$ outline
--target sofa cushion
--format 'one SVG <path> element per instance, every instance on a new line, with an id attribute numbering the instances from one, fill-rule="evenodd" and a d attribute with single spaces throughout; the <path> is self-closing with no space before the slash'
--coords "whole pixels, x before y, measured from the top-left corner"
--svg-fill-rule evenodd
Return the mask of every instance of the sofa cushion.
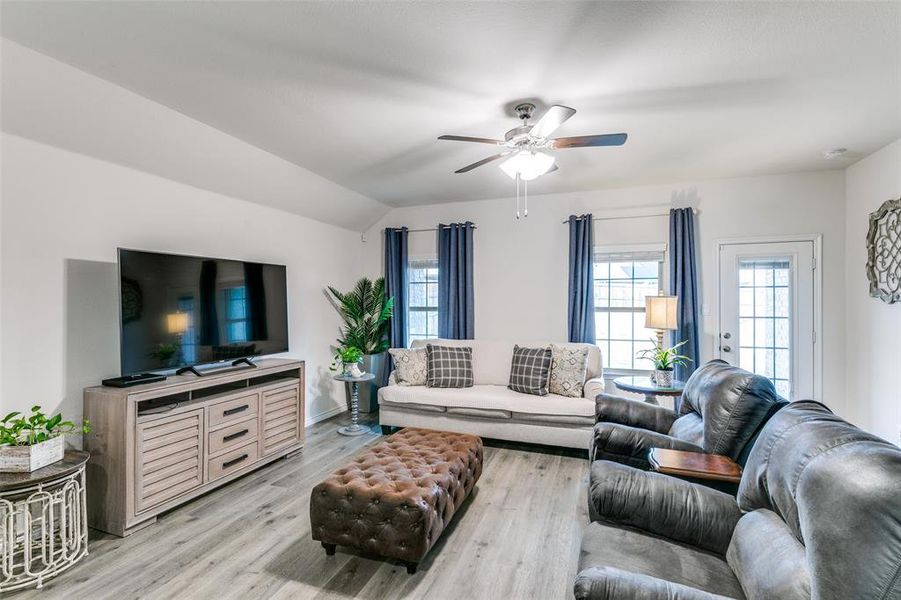
<path id="1" fill-rule="evenodd" d="M 587 376 L 589 347 L 569 347 L 558 344 L 551 344 L 552 361 L 549 384 L 549 393 L 572 397 L 579 397 L 583 395 L 583 389 Z"/>
<path id="2" fill-rule="evenodd" d="M 542 415 L 565 415 L 587 417 L 594 417 L 594 401 L 582 398 L 570 398 L 551 394 L 541 397 L 517 393 L 503 386 L 487 385 L 476 385 L 469 388 L 446 389 L 421 386 L 390 386 L 379 388 L 379 401 L 397 406 L 414 406 L 418 404 L 427 404 L 447 407 L 476 408 Z"/>
<path id="3" fill-rule="evenodd" d="M 508 388 L 516 392 L 533 395 L 544 396 L 548 394 L 548 384 L 551 360 L 551 348 L 526 348 L 518 346 L 514 347 Z"/>
<path id="4" fill-rule="evenodd" d="M 594 522 L 587 527 L 583 536 L 578 571 L 593 567 L 610 567 L 653 577 L 732 598 L 745 598 L 742 590 L 726 561 L 722 557 L 660 537 L 604 523 Z"/>
<path id="5" fill-rule="evenodd" d="M 428 362 L 427 386 L 434 388 L 464 388 L 473 386 L 473 373 L 472 350 L 468 347 L 452 347 L 429 344 L 426 346 Z"/>
<path id="6" fill-rule="evenodd" d="M 727 553 L 727 560 L 749 598 L 777 598 L 781 600 L 809 600 L 811 596 L 811 583 L 804 546 L 796 539 L 782 520 L 773 512 L 762 509 L 745 514 L 735 527 Z"/>
<path id="7" fill-rule="evenodd" d="M 425 348 L 414 348 L 410 349 L 398 348 L 393 348 L 388 350 L 393 360 L 395 367 L 395 380 L 398 385 L 427 385 L 428 365 L 427 352 Z"/>

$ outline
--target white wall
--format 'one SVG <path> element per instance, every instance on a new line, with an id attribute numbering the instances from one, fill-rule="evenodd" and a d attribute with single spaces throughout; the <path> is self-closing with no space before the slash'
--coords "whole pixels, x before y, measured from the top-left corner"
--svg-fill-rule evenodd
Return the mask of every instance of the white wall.
<path id="1" fill-rule="evenodd" d="M 845 258 L 846 301 L 845 322 L 847 342 L 845 348 L 846 372 L 846 394 L 849 417 L 859 425 L 897 444 L 901 444 L 901 323 L 901 304 L 890 305 L 870 296 L 866 274 L 866 240 L 869 213 L 876 210 L 885 200 L 901 198 L 901 139 L 848 168 L 846 174 L 846 235 Z"/>
<path id="2" fill-rule="evenodd" d="M 336 336 L 340 320 L 322 292 L 326 283 L 348 288 L 361 270 L 358 264 L 359 234 L 289 213 L 232 198 L 8 134 L 2 134 L 2 228 L 0 232 L 2 358 L 0 365 L 0 404 L 4 411 L 27 408 L 34 404 L 63 411 L 66 417 L 81 418 L 82 388 L 119 373 L 116 248 L 123 247 L 264 261 L 287 265 L 290 326 L 290 356 L 307 360 L 307 418 L 344 409 L 343 390 L 329 378 L 330 346 Z"/>
<path id="3" fill-rule="evenodd" d="M 568 228 L 560 222 L 570 214 L 591 212 L 596 216 L 666 213 L 671 206 L 693 206 L 698 209 L 701 291 L 707 314 L 703 319 L 702 358 L 712 358 L 716 339 L 716 239 L 793 234 L 823 234 L 824 330 L 821 337 L 825 353 L 823 399 L 841 413 L 843 409 L 843 361 L 840 353 L 844 343 L 843 313 L 844 241 L 844 175 L 842 171 L 817 172 L 717 180 L 530 197 L 530 217 L 516 221 L 512 198 L 395 209 L 368 231 L 368 273 L 382 273 L 382 229 L 387 226 L 434 227 L 437 223 L 470 220 L 476 223 L 474 258 L 476 336 L 480 338 L 509 338 L 519 340 L 562 340 L 566 338 Z M 636 244 L 668 241 L 668 217 L 595 222 L 596 245 Z M 411 233 L 410 254 L 435 254 L 435 233 Z"/>

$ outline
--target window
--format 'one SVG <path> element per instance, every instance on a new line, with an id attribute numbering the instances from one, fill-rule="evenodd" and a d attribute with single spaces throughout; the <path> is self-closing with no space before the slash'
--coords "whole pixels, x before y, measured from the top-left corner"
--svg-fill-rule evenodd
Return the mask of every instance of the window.
<path id="1" fill-rule="evenodd" d="M 419 259 L 410 261 L 408 270 L 409 280 L 408 296 L 409 300 L 409 329 L 407 347 L 414 339 L 433 339 L 438 337 L 438 259 Z"/>
<path id="2" fill-rule="evenodd" d="M 225 289 L 225 296 L 226 322 L 226 334 L 228 343 L 247 342 L 247 331 L 246 288 L 242 286 Z"/>
<path id="3" fill-rule="evenodd" d="M 647 252 L 600 252 L 595 255 L 594 272 L 595 319 L 597 342 L 603 354 L 606 368 L 624 370 L 650 370 L 654 367 L 649 360 L 635 358 L 637 352 L 654 347 L 657 331 L 644 328 L 645 310 L 645 296 L 658 294 L 661 287 L 664 253 L 660 250 Z"/>
<path id="4" fill-rule="evenodd" d="M 774 384 L 779 394 L 785 398 L 791 398 L 791 324 L 790 289 L 791 265 L 788 260 L 743 259 L 739 261 L 739 340 L 740 346 L 739 363 L 742 368 L 769 378 Z"/>

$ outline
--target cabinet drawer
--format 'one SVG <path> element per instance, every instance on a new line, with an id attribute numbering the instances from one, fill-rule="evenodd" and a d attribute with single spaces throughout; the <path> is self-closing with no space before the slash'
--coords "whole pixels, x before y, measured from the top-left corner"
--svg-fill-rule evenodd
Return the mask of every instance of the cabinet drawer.
<path id="1" fill-rule="evenodd" d="M 159 504 L 201 485 L 203 481 L 202 462 L 203 458 L 203 408 L 141 424 L 136 429 L 135 511 L 140 512 Z"/>
<path id="2" fill-rule="evenodd" d="M 208 461 L 208 466 L 209 482 L 251 465 L 258 460 L 258 446 L 257 442 L 252 442 L 223 454 Z"/>
<path id="3" fill-rule="evenodd" d="M 209 425 L 212 430 L 223 424 L 243 420 L 258 414 L 259 398 L 259 392 L 246 393 L 234 398 L 217 403 L 208 407 L 209 415 Z"/>
<path id="4" fill-rule="evenodd" d="M 241 446 L 258 439 L 258 419 L 255 415 L 250 418 L 230 425 L 227 425 L 208 434 L 208 451 L 210 455 L 214 455 Z"/>

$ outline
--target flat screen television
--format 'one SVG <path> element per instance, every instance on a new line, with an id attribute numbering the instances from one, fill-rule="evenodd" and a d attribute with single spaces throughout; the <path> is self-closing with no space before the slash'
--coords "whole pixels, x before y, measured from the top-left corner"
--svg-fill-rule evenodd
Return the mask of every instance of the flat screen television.
<path id="1" fill-rule="evenodd" d="M 120 249 L 118 259 L 120 282 L 120 359 L 122 375 L 224 362 L 288 351 L 288 341 L 286 267 L 281 265 Z"/>

